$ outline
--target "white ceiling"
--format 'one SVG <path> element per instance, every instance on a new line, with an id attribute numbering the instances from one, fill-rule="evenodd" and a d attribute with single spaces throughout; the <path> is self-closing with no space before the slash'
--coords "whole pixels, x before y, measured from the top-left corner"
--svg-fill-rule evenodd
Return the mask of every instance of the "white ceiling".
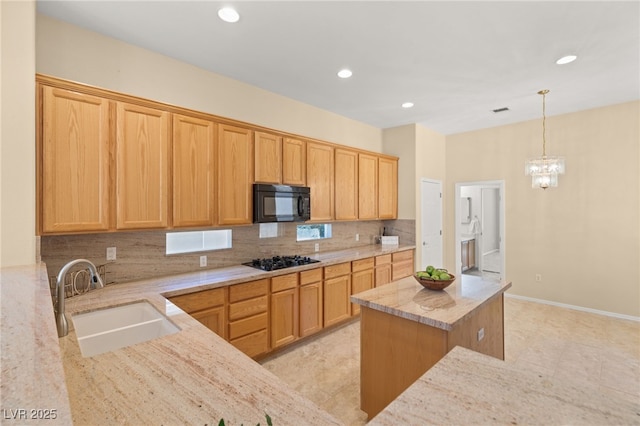
<path id="1" fill-rule="evenodd" d="M 537 91 L 547 88 L 547 116 L 640 99 L 640 1 L 557 1 L 537 2 L 515 1 L 407 1 L 251 1 L 40 1 L 36 2 L 39 12 L 306 103 L 382 128 L 418 123 L 445 135 L 532 119 L 541 118 L 542 100 Z M 235 25 L 217 19 L 217 10 L 224 5 L 233 5 L 242 17 Z M 578 54 L 577 61 L 561 67 L 554 60 L 567 54 Z M 342 80 L 335 75 L 343 66 L 353 70 L 353 78 Z M 413 109 L 400 108 L 405 100 L 416 103 Z M 491 110 L 508 106 L 509 111 L 496 114 Z"/>

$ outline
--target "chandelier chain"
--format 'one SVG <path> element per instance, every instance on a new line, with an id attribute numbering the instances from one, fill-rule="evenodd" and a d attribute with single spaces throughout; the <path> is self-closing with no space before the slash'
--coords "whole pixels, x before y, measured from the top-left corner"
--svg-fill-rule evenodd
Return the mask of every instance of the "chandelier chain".
<path id="1" fill-rule="evenodd" d="M 543 99 L 542 108 L 543 121 L 542 122 L 543 132 L 542 137 L 543 135 L 543 143 L 542 158 L 545 159 L 546 157 L 546 104 L 545 99 L 546 101 L 546 94 L 550 91 L 546 89 L 538 92 L 538 94 L 542 95 Z"/>

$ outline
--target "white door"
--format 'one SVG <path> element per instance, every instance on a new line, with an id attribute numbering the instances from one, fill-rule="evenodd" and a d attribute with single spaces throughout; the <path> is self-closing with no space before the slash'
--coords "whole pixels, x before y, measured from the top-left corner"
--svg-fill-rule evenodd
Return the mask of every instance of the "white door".
<path id="1" fill-rule="evenodd" d="M 481 218 L 482 226 L 482 238 L 481 255 L 482 259 L 481 263 L 483 271 L 497 273 L 501 273 L 502 258 L 502 254 L 500 250 L 501 243 L 500 226 L 501 221 L 500 216 L 500 190 L 497 188 L 481 188 L 481 194 L 482 214 Z"/>
<path id="2" fill-rule="evenodd" d="M 421 264 L 420 269 L 425 269 L 429 264 L 438 267 L 443 267 L 443 261 L 442 216 L 442 183 L 438 181 L 423 179 L 421 181 L 421 221 L 422 237 Z"/>

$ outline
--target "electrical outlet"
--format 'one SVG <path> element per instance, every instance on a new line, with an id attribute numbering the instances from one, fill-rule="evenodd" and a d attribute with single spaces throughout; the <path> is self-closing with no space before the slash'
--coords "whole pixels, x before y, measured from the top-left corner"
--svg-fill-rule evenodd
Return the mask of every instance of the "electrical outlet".
<path id="1" fill-rule="evenodd" d="M 358 233 L 356 233 L 355 236 L 355 240 L 358 241 L 359 241 L 360 237 Z"/>
<path id="2" fill-rule="evenodd" d="M 115 261 L 116 259 L 116 247 L 107 247 L 106 252 L 106 260 L 109 261 Z"/>
<path id="3" fill-rule="evenodd" d="M 318 252 L 319 250 L 319 243 L 315 243 L 315 252 Z"/>
<path id="4" fill-rule="evenodd" d="M 542 275 L 540 274 L 536 274 L 535 277 L 535 281 L 537 282 L 541 282 L 542 280 Z"/>
<path id="5" fill-rule="evenodd" d="M 484 328 L 480 328 L 477 333 L 477 339 L 479 343 L 484 337 Z"/>
<path id="6" fill-rule="evenodd" d="M 207 265 L 207 257 L 206 255 L 202 255 L 201 257 L 200 255 L 200 267 L 206 267 Z"/>

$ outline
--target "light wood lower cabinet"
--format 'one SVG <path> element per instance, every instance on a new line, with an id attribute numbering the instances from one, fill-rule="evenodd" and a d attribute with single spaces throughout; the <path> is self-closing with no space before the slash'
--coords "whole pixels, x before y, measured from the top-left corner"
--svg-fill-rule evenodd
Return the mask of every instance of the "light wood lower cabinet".
<path id="1" fill-rule="evenodd" d="M 227 339 L 227 328 L 226 297 L 227 287 L 208 290 L 173 297 L 169 298 L 172 302 L 194 318 L 223 338 Z"/>
<path id="2" fill-rule="evenodd" d="M 352 282 L 351 295 L 356 294 L 370 289 L 374 287 L 374 257 L 353 261 L 352 264 Z M 352 316 L 358 315 L 360 312 L 360 305 L 351 303 L 351 312 Z"/>
<path id="3" fill-rule="evenodd" d="M 299 333 L 299 301 L 298 274 L 294 273 L 272 278 L 271 289 L 271 318 L 270 329 L 272 350 L 297 340 Z"/>
<path id="4" fill-rule="evenodd" d="M 317 268 L 312 270 L 304 271 L 300 273 L 299 310 L 299 333 L 300 337 L 306 337 L 323 329 L 323 285 L 322 281 L 323 275 L 323 268 Z"/>
<path id="5" fill-rule="evenodd" d="M 324 284 L 324 328 L 333 325 L 348 319 L 351 315 L 351 304 L 349 299 L 351 292 L 351 262 L 324 267 L 324 273 L 325 277 Z"/>
<path id="6" fill-rule="evenodd" d="M 391 254 L 375 256 L 375 288 L 392 282 L 392 258 Z"/>
<path id="7" fill-rule="evenodd" d="M 404 250 L 406 251 L 396 252 L 392 254 L 392 282 L 402 278 L 413 275 L 414 271 L 414 265 L 413 250 Z"/>
<path id="8" fill-rule="evenodd" d="M 229 308 L 228 312 L 229 328 L 229 342 L 250 357 L 255 357 L 267 353 L 270 349 L 269 345 L 268 332 L 269 325 L 268 314 L 269 305 L 268 301 L 269 285 L 269 278 L 246 283 L 229 286 Z"/>

